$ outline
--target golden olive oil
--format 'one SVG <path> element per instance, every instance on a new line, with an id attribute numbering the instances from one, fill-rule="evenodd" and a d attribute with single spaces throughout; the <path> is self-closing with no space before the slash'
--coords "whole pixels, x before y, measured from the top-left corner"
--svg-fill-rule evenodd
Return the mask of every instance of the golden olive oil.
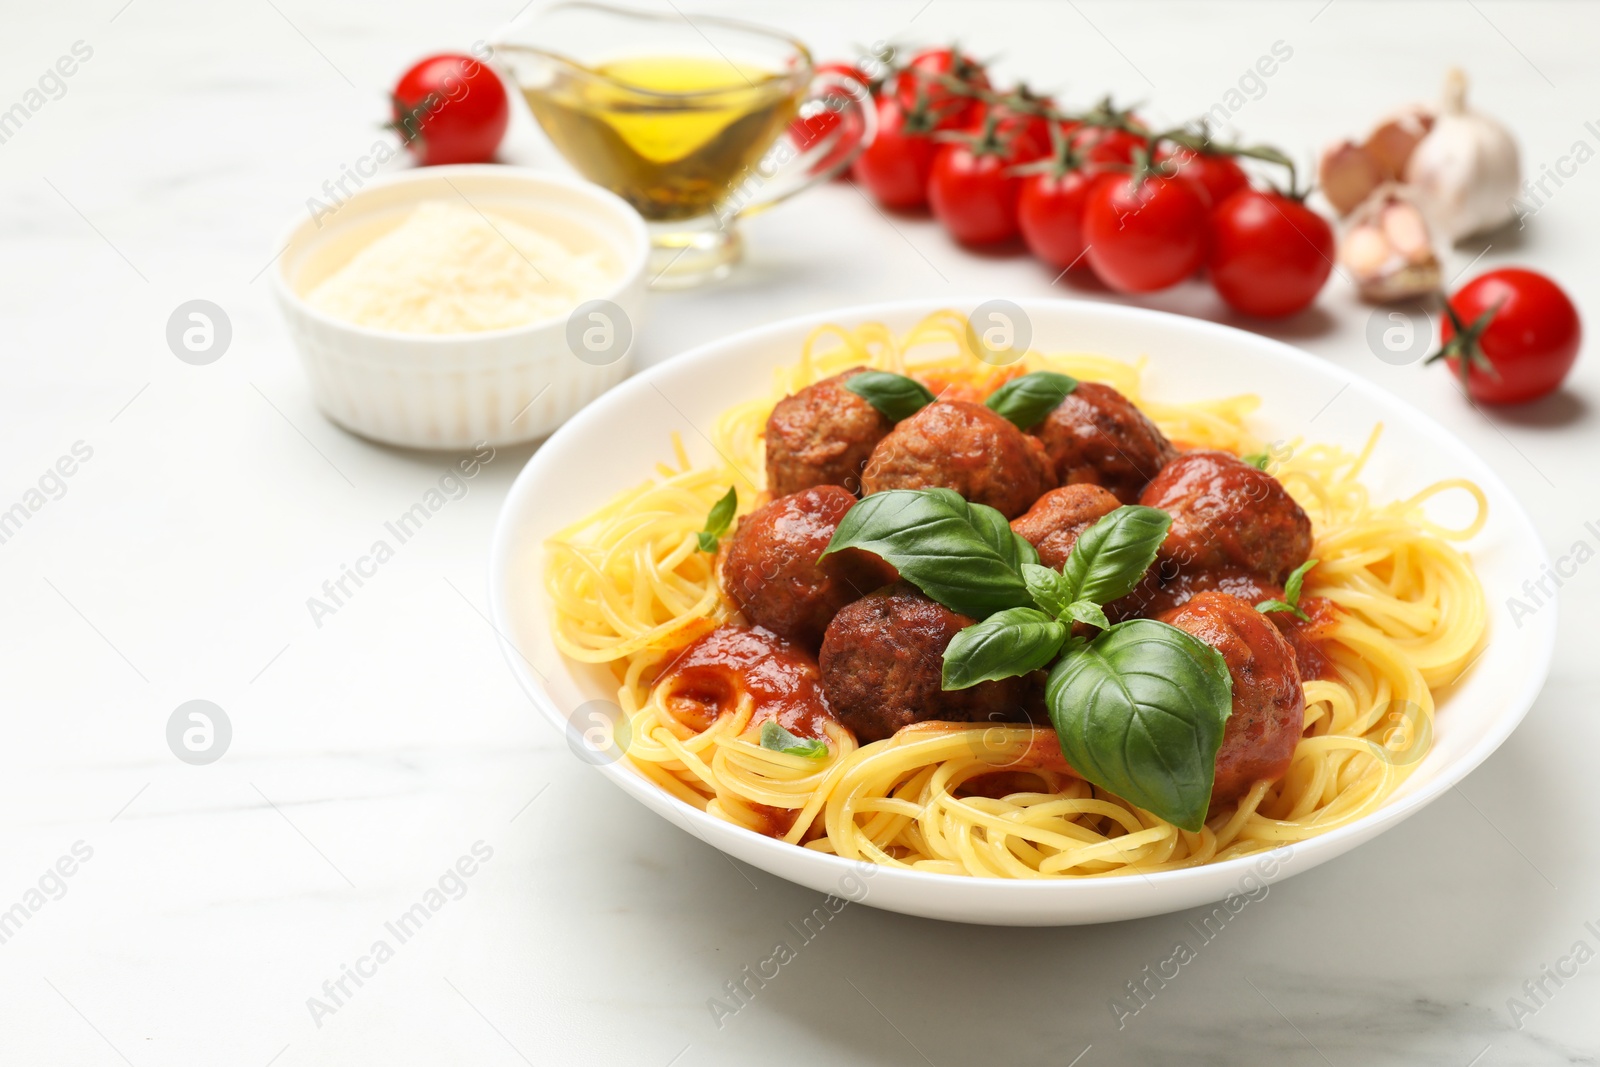
<path id="1" fill-rule="evenodd" d="M 710 212 L 761 158 L 796 114 L 805 85 L 783 75 L 716 57 L 656 56 L 615 60 L 590 69 L 559 73 L 549 85 L 523 89 L 531 110 L 556 147 L 585 177 L 623 197 L 651 222 L 691 218 Z"/>

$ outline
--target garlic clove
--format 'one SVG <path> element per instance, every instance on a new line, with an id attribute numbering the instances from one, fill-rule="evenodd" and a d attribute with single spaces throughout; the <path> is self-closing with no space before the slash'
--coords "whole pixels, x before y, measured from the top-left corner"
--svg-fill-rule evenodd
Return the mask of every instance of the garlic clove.
<path id="1" fill-rule="evenodd" d="M 1368 224 L 1353 227 L 1345 236 L 1340 254 L 1341 261 L 1358 280 L 1378 277 L 1392 256 L 1392 247 L 1380 227 Z"/>
<path id="2" fill-rule="evenodd" d="M 1341 216 L 1347 215 L 1367 199 L 1384 181 L 1383 169 L 1375 156 L 1366 148 L 1349 141 L 1344 141 L 1325 150 L 1319 164 L 1319 183 L 1326 199 Z"/>
<path id="3" fill-rule="evenodd" d="M 1414 105 L 1390 117 L 1375 128 L 1363 146 L 1377 162 L 1386 180 L 1400 180 L 1404 174 L 1410 158 L 1416 147 L 1431 130 L 1434 120 L 1433 111 L 1420 105 Z"/>
<path id="4" fill-rule="evenodd" d="M 1419 264 L 1434 258 L 1434 253 L 1429 240 L 1426 224 L 1420 212 L 1414 205 L 1402 200 L 1396 200 L 1385 205 L 1381 215 L 1382 232 L 1389 245 L 1409 262 Z"/>
<path id="5" fill-rule="evenodd" d="M 1435 291 L 1440 283 L 1440 268 L 1424 215 L 1401 186 L 1387 182 L 1353 212 L 1339 244 L 1339 262 L 1354 279 L 1360 296 L 1367 301 L 1382 303 L 1414 298 Z"/>

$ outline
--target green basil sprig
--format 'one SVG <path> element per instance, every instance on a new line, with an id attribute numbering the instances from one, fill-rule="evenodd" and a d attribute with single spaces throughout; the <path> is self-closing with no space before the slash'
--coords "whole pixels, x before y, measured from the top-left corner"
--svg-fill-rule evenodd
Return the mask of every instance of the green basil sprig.
<path id="1" fill-rule="evenodd" d="M 902 577 L 951 610 L 981 619 L 1008 608 L 1032 605 L 1021 571 L 1022 564 L 1038 564 L 1038 554 L 1031 544 L 1013 532 L 1004 516 L 994 508 L 968 502 L 952 490 L 942 488 L 919 490 L 891 490 L 866 496 L 845 514 L 822 556 L 851 547 L 878 555 L 896 567 Z"/>
<path id="2" fill-rule="evenodd" d="M 989 396 L 985 402 L 990 409 L 1006 418 L 1020 429 L 1026 431 L 1040 422 L 1078 386 L 1077 380 L 1067 375 L 1048 371 L 1039 371 L 1027 374 L 1007 382 Z"/>
<path id="3" fill-rule="evenodd" d="M 1316 559 L 1309 559 L 1290 574 L 1285 584 L 1285 596 L 1283 600 L 1273 599 L 1264 600 L 1256 605 L 1257 610 L 1263 613 L 1276 612 L 1290 612 L 1303 622 L 1310 622 L 1310 617 L 1299 606 L 1305 575 L 1320 562 Z"/>
<path id="4" fill-rule="evenodd" d="M 737 502 L 736 488 L 731 486 L 725 495 L 717 501 L 708 512 L 705 528 L 696 534 L 699 551 L 711 553 L 717 550 L 720 537 L 728 531 L 735 513 Z"/>
<path id="5" fill-rule="evenodd" d="M 1124 506 L 1101 518 L 1078 538 L 1061 572 L 1029 561 L 1018 568 L 1032 605 L 1001 612 L 958 634 L 945 651 L 941 685 L 946 690 L 966 688 L 979 682 L 1026 674 L 1045 666 L 1063 649 L 1072 652 L 1085 642 L 1068 640 L 1072 623 L 1079 621 L 1106 631 L 1112 628 L 1101 606 L 1130 592 L 1152 562 L 1172 520 L 1164 511 L 1142 506 Z"/>
<path id="6" fill-rule="evenodd" d="M 884 416 L 894 422 L 907 418 L 936 400 L 935 395 L 920 383 L 909 377 L 891 372 L 868 370 L 854 375 L 843 383 L 845 388 L 866 400 Z"/>
<path id="7" fill-rule="evenodd" d="M 948 489 L 891 491 L 866 497 L 847 513 L 826 551 L 856 547 L 882 556 L 934 601 L 981 620 L 959 632 L 943 653 L 942 688 L 953 691 L 1050 667 L 1045 703 L 1068 762 L 1084 779 L 1188 831 L 1201 829 L 1214 785 L 1215 759 L 1231 709 L 1232 679 L 1219 652 L 1186 632 L 1154 620 L 1136 619 L 1111 626 L 1102 605 L 1128 594 L 1146 573 L 1170 527 L 1170 516 L 1157 509 L 1126 505 L 1101 518 L 1078 538 L 1061 572 L 1040 565 L 1032 546 L 1013 534 L 998 511 L 966 502 Z M 1101 630 L 1092 640 L 1071 635 L 1075 621 Z"/>
<path id="8" fill-rule="evenodd" d="M 777 722 L 770 720 L 762 724 L 759 737 L 761 747 L 787 754 L 795 755 L 810 759 L 822 759 L 829 753 L 827 743 L 819 739 L 803 738 L 793 734 Z"/>

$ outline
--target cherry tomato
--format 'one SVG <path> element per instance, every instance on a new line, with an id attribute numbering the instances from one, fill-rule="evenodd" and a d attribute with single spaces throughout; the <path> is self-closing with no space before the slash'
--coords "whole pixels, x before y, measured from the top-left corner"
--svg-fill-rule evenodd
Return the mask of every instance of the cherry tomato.
<path id="1" fill-rule="evenodd" d="M 980 102 L 973 108 L 964 130 L 977 135 L 984 132 L 991 117 L 995 119 L 994 133 L 1008 148 L 1008 158 L 1014 163 L 1025 163 L 1044 158 L 1052 154 L 1053 148 L 1049 120 L 1041 114 L 1008 106 L 1003 102 L 992 106 Z M 1025 100 L 1048 107 L 1050 100 L 1026 95 Z"/>
<path id="2" fill-rule="evenodd" d="M 1443 355 L 1456 375 L 1461 375 L 1463 355 L 1467 358 L 1466 387 L 1472 399 L 1489 404 L 1515 404 L 1534 400 L 1556 390 L 1574 365 L 1581 342 L 1581 325 L 1577 310 L 1565 292 L 1546 276 L 1526 269 L 1506 268 L 1488 272 L 1459 289 L 1449 300 L 1450 309 L 1466 329 L 1460 333 L 1448 316 L 1442 324 Z"/>
<path id="3" fill-rule="evenodd" d="M 1135 176 L 1108 175 L 1089 189 L 1084 215 L 1084 237 L 1088 245 L 1086 259 L 1100 280 L 1118 292 L 1148 292 L 1170 287 L 1194 272 L 1204 260 L 1206 252 L 1206 209 L 1201 196 L 1190 183 L 1177 178 L 1152 176 L 1137 180 Z"/>
<path id="4" fill-rule="evenodd" d="M 1208 262 L 1212 285 L 1229 306 L 1248 315 L 1270 318 L 1286 316 L 1302 310 L 1313 301 L 1331 273 L 1335 251 L 1334 231 L 1325 219 L 1296 199 L 1247 187 L 1235 192 L 1210 212 L 1211 247 Z"/>
<path id="5" fill-rule="evenodd" d="M 847 126 L 832 150 L 811 166 L 811 173 L 819 173 L 830 169 L 851 151 L 862 134 L 863 126 L 858 112 L 840 99 L 838 108 L 829 105 L 830 92 L 817 107 L 816 112 L 793 120 L 789 125 L 790 137 L 801 151 L 809 150 L 815 143 L 831 135 L 843 122 Z M 834 74 L 846 76 L 853 79 L 865 88 L 870 83 L 867 75 L 854 65 L 838 62 L 819 64 L 815 69 L 816 74 Z M 842 172 L 836 177 L 843 179 L 846 175 Z"/>
<path id="6" fill-rule="evenodd" d="M 1013 162 L 999 148 L 985 146 L 986 138 L 946 143 L 940 147 L 933 163 L 927 190 L 929 203 L 933 213 L 959 242 L 978 245 L 997 243 L 1014 237 L 1018 231 L 1017 202 L 1022 179 L 1008 172 Z"/>
<path id="7" fill-rule="evenodd" d="M 1086 250 L 1083 228 L 1083 215 L 1090 189 L 1102 175 L 1080 167 L 1060 174 L 1046 173 L 1028 175 L 1023 181 L 1018 200 L 1018 221 L 1021 234 L 1030 251 L 1042 261 L 1061 269 L 1080 263 Z"/>
<path id="8" fill-rule="evenodd" d="M 1118 128 L 1094 126 L 1081 126 L 1073 131 L 1072 146 L 1084 163 L 1104 165 L 1126 165 L 1133 161 L 1136 150 L 1146 146 L 1145 138 Z"/>
<path id="9" fill-rule="evenodd" d="M 889 93 L 876 99 L 878 131 L 874 140 L 852 163 L 852 174 L 879 203 L 891 208 L 909 209 L 927 204 L 927 184 L 937 150 L 941 147 L 922 126 L 926 117 L 904 111 L 896 94 Z"/>
<path id="10" fill-rule="evenodd" d="M 1171 161 L 1179 176 L 1190 181 L 1205 194 L 1208 208 L 1218 205 L 1234 193 L 1246 187 L 1249 183 L 1247 174 L 1231 156 L 1198 153 L 1181 146 L 1163 145 L 1156 154 L 1157 161 Z"/>
<path id="11" fill-rule="evenodd" d="M 471 55 L 441 54 L 421 60 L 404 74 L 392 92 L 394 126 L 422 165 L 490 162 L 505 133 L 510 115 L 505 89 L 493 71 Z"/>
<path id="12" fill-rule="evenodd" d="M 936 76 L 942 75 L 954 78 L 974 88 L 990 89 L 990 81 L 983 67 L 975 60 L 948 48 L 936 48 L 918 52 L 896 78 L 894 92 L 904 110 L 913 112 L 921 102 L 933 114 L 938 129 L 959 129 L 969 121 L 972 110 L 978 103 L 975 97 L 964 96 L 943 85 Z"/>

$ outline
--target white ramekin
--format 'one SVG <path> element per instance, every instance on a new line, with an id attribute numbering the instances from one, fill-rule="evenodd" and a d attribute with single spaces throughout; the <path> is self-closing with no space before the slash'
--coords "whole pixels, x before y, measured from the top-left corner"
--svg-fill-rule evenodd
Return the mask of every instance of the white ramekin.
<path id="1" fill-rule="evenodd" d="M 460 449 L 480 443 L 511 444 L 542 437 L 628 375 L 643 310 L 650 242 L 644 221 L 632 207 L 610 192 L 572 177 L 497 165 L 460 165 L 423 168 L 370 182 L 331 210 L 312 213 L 291 228 L 273 272 L 279 304 L 309 375 L 317 404 L 333 421 L 362 436 L 390 444 L 427 449 Z M 591 321 L 588 304 L 581 322 L 567 313 L 506 330 L 450 335 L 410 334 L 369 328 L 338 320 L 308 305 L 302 293 L 423 200 L 456 200 L 531 222 L 556 236 L 586 234 L 605 245 L 622 270 L 614 287 L 598 296 L 612 336 L 629 341 L 598 353 L 582 349 Z"/>

